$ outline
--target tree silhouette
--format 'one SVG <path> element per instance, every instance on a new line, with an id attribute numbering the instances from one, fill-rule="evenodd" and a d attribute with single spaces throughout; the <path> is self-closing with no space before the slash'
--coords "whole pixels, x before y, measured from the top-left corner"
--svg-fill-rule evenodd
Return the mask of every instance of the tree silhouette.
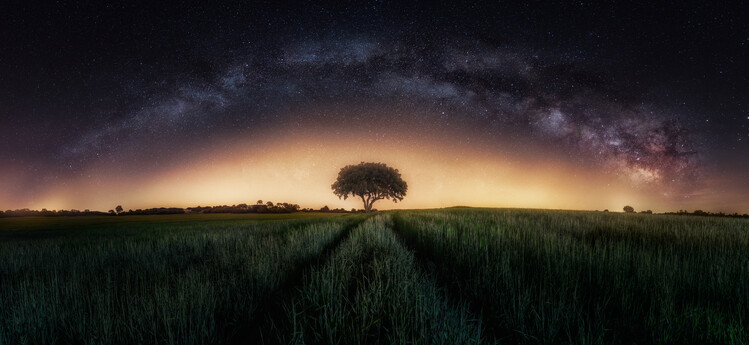
<path id="1" fill-rule="evenodd" d="M 387 199 L 394 202 L 401 201 L 407 193 L 407 183 L 402 179 L 398 170 L 388 166 L 383 163 L 361 162 L 360 164 L 354 165 L 348 165 L 341 169 L 335 182 L 331 186 L 335 195 L 345 200 L 350 196 L 359 197 L 363 201 L 365 212 L 370 212 L 374 203 L 378 200 Z"/>
<path id="2" fill-rule="evenodd" d="M 116 213 L 118 214 L 123 212 L 123 207 L 121 205 L 117 205 L 115 209 Z"/>
<path id="3" fill-rule="evenodd" d="M 626 207 L 625 205 L 623 209 L 625 213 L 634 213 L 634 208 L 630 206 L 627 205 Z"/>

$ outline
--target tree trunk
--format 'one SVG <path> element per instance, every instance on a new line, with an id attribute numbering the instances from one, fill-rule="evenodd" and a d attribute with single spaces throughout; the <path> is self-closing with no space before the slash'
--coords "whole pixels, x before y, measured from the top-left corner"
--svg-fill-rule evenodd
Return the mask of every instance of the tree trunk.
<path id="1" fill-rule="evenodd" d="M 369 198 L 364 199 L 364 195 L 359 195 L 363 202 L 364 206 L 365 213 L 366 212 L 370 212 L 371 208 L 371 204 L 369 204 Z"/>
<path id="2" fill-rule="evenodd" d="M 374 196 L 369 196 L 365 199 L 363 195 L 359 195 L 362 200 L 364 204 L 364 208 L 365 212 L 371 212 L 373 204 L 378 200 L 380 200 L 383 198 L 373 197 Z"/>

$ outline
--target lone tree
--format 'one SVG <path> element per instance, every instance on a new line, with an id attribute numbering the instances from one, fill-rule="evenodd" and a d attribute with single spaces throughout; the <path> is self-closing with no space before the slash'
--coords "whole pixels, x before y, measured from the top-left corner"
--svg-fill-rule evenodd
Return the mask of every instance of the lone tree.
<path id="1" fill-rule="evenodd" d="M 123 207 L 121 205 L 117 205 L 115 209 L 116 213 L 118 214 L 123 212 Z"/>
<path id="2" fill-rule="evenodd" d="M 632 213 L 634 212 L 634 208 L 630 206 L 624 206 L 623 210 L 624 210 L 625 213 Z"/>
<path id="3" fill-rule="evenodd" d="M 377 200 L 386 199 L 396 202 L 401 201 L 407 193 L 407 183 L 402 179 L 398 170 L 388 166 L 384 163 L 362 162 L 360 164 L 354 165 L 347 165 L 340 170 L 337 180 L 331 186 L 335 195 L 345 200 L 350 196 L 361 198 L 364 204 L 364 209 L 366 213 L 372 211 L 372 206 Z"/>

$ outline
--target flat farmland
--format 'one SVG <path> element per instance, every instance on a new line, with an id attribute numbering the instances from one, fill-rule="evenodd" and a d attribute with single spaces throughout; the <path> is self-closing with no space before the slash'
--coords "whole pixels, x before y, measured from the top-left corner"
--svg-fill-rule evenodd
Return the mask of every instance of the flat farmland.
<path id="1" fill-rule="evenodd" d="M 391 211 L 368 214 L 302 213 L 265 215 L 210 214 L 108 217 L 0 218 L 0 344 L 419 344 L 683 344 L 687 343 L 746 344 L 749 340 L 749 221 L 744 219 L 542 210 L 453 208 L 449 209 Z"/>

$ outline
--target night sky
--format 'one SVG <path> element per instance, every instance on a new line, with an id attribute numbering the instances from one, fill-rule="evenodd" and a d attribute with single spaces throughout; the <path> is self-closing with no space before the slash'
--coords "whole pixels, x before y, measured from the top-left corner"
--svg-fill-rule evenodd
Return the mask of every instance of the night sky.
<path id="1" fill-rule="evenodd" d="M 529 2 L 483 6 L 450 5 L 441 8 L 378 1 L 354 6 L 223 4 L 166 6 L 89 2 L 84 4 L 0 5 L 0 209 L 30 208 L 107 210 L 120 203 L 127 208 L 253 203 L 258 199 L 299 203 L 303 207 L 362 207 L 354 201 L 338 200 L 329 188 L 341 166 L 362 161 L 380 161 L 399 168 L 410 189 L 403 203 L 377 202 L 376 208 L 470 206 L 621 210 L 624 205 L 656 211 L 695 210 L 749 213 L 749 6 L 705 3 L 691 8 L 679 2 L 610 5 L 599 2 Z"/>

